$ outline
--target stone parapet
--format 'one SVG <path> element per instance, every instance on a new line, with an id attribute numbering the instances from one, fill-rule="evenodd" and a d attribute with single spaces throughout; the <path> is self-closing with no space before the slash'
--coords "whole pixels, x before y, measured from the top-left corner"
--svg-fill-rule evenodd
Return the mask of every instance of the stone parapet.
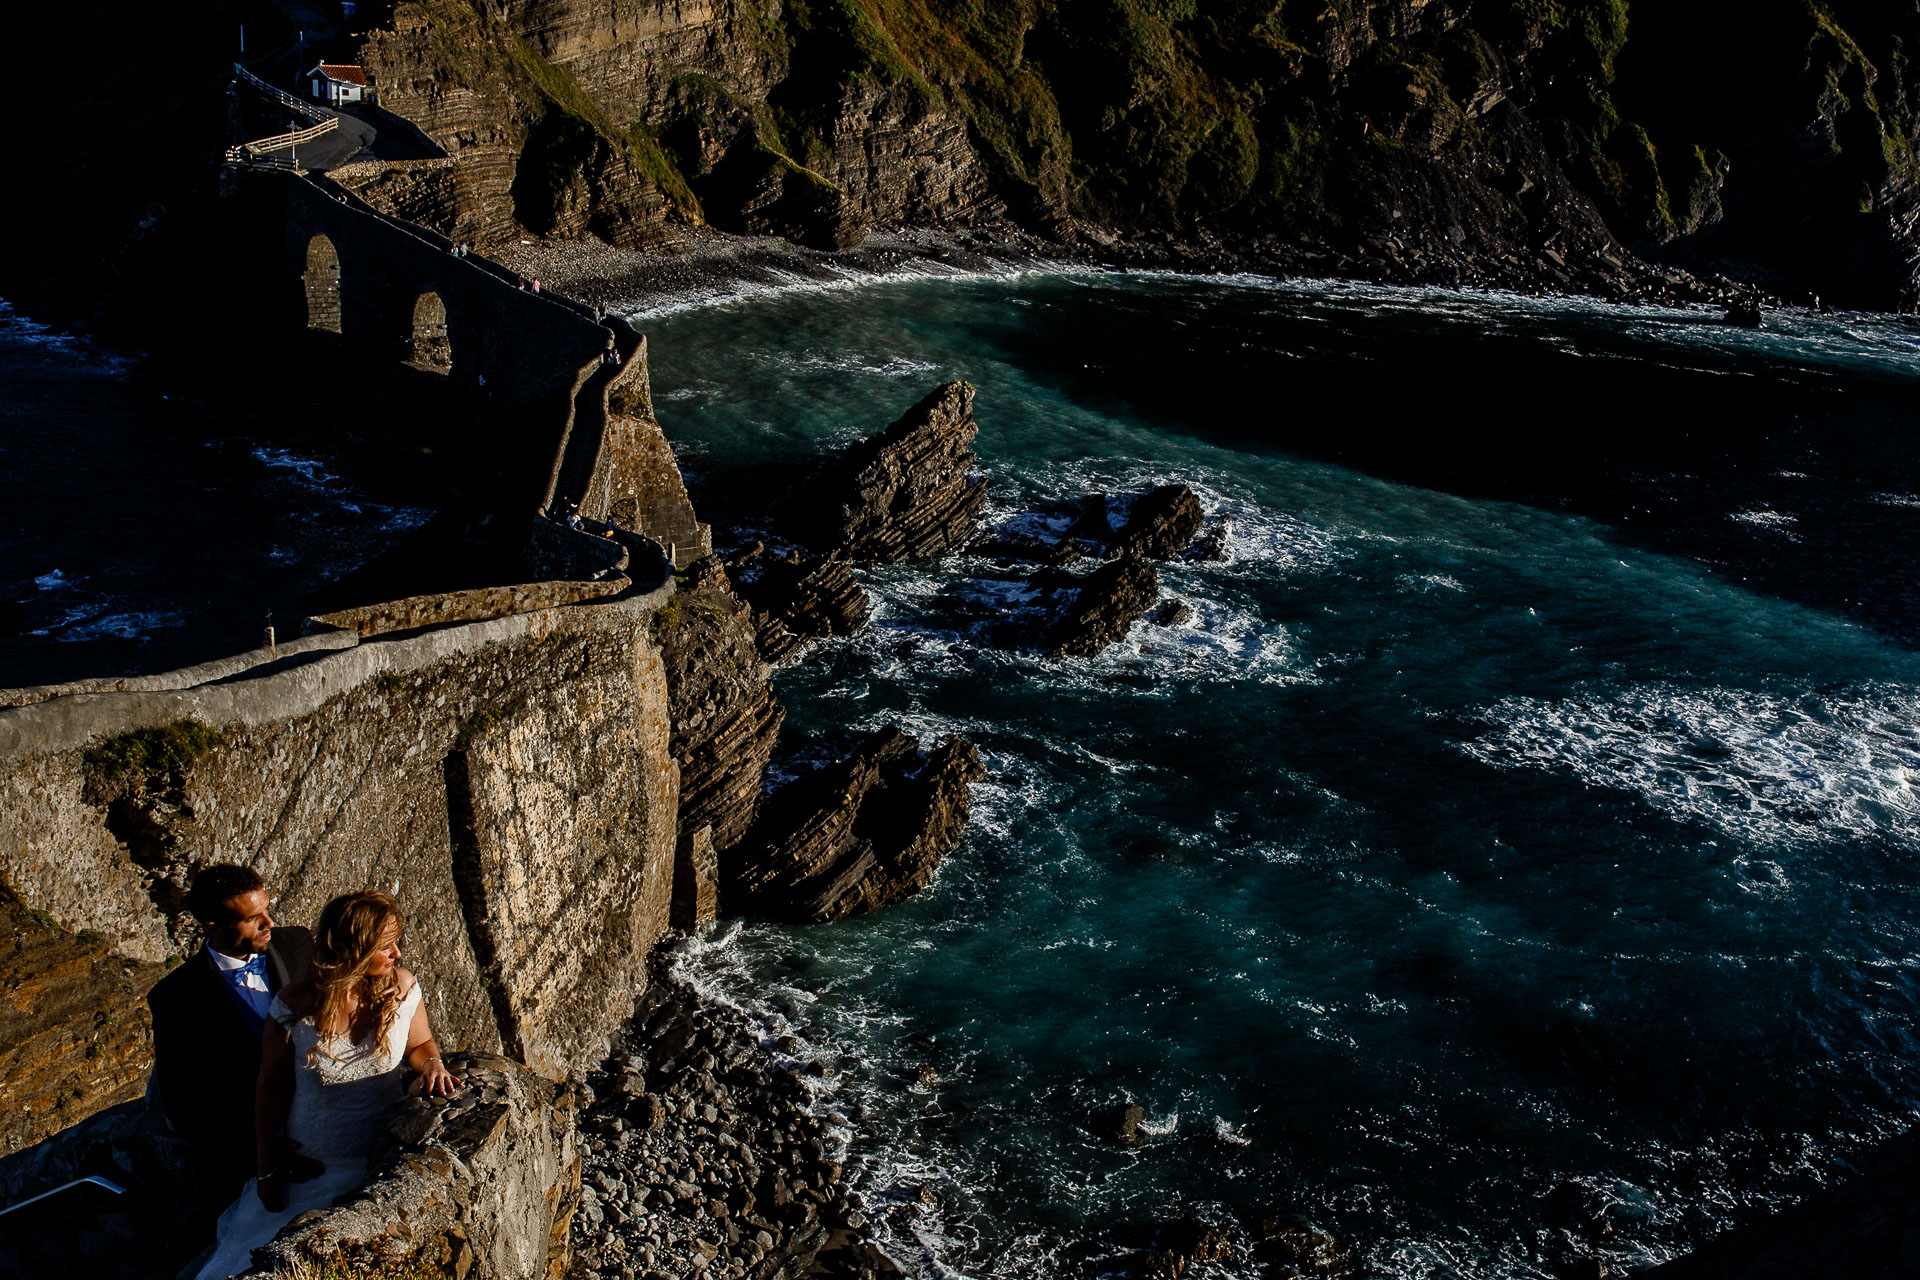
<path id="1" fill-rule="evenodd" d="M 617 595 L 633 585 L 623 577 L 596 581 L 546 581 L 411 597 L 405 599 L 317 615 L 315 621 L 365 638 L 389 633 L 530 612 Z"/>
<path id="2" fill-rule="evenodd" d="M 510 1059 L 488 1054 L 451 1054 L 447 1064 L 464 1085 L 450 1100 L 413 1095 L 397 1105 L 374 1176 L 363 1188 L 331 1208 L 304 1215 L 264 1248 L 258 1249 L 248 1277 L 331 1274 L 377 1277 L 445 1276 L 453 1280 L 558 1280 L 567 1273 L 569 1225 L 580 1200 L 581 1161 L 572 1088 L 556 1085 Z"/>

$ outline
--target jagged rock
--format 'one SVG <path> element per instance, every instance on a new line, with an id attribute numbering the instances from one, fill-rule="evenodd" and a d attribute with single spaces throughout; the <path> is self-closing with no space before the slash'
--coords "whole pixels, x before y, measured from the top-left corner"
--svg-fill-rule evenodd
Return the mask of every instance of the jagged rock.
<path id="1" fill-rule="evenodd" d="M 1229 559 L 1229 543 L 1233 526 L 1231 517 L 1218 516 L 1203 520 L 1201 528 L 1188 548 L 1185 559 L 1208 562 L 1223 562 Z"/>
<path id="2" fill-rule="evenodd" d="M 740 840 L 757 814 L 763 776 L 785 714 L 775 696 L 757 646 L 752 612 L 734 595 L 726 572 L 717 559 L 708 556 L 687 569 L 680 592 L 655 616 L 653 631 L 664 658 L 672 720 L 671 752 L 680 768 L 679 830 L 690 832 L 711 825 L 714 848 L 724 850 Z"/>
<path id="3" fill-rule="evenodd" d="M 1284 1274 L 1336 1277 L 1347 1277 L 1358 1273 L 1357 1261 L 1352 1250 L 1331 1234 L 1296 1215 L 1282 1214 L 1263 1218 L 1251 1229 L 1256 1241 L 1253 1251 L 1256 1260 L 1289 1269 Z"/>
<path id="4" fill-rule="evenodd" d="M 866 622 L 871 606 L 867 595 L 854 578 L 848 560 L 838 552 L 821 557 L 793 550 L 781 557 L 757 541 L 727 559 L 724 565 L 739 595 L 751 606 L 757 645 L 768 661 L 780 661 L 810 637 L 853 634 Z"/>
<path id="5" fill-rule="evenodd" d="M 1066 539 L 1053 543 L 1031 535 L 1013 534 L 989 535 L 967 547 L 970 553 L 1005 563 L 1032 563 L 1058 566 L 1071 563 L 1090 553 L 1088 545 L 1076 539 Z"/>
<path id="6" fill-rule="evenodd" d="M 1116 503 L 1110 495 L 1096 492 L 1067 503 L 1047 505 L 1022 517 L 1072 518 L 1055 540 L 1006 528 L 980 538 L 969 549 L 972 553 L 1005 562 L 1064 565 L 1086 556 L 1112 557 L 1133 552 L 1150 560 L 1170 560 L 1192 555 L 1205 519 L 1198 499 L 1186 485 L 1176 483 L 1158 486 L 1132 496 L 1123 523 L 1115 528 Z M 1224 552 L 1211 546 L 1205 558 L 1224 559 Z M 1214 536 L 1224 539 L 1223 527 Z"/>
<path id="7" fill-rule="evenodd" d="M 977 459 L 970 448 L 978 429 L 973 417 L 974 390 L 970 384 L 955 381 L 935 390 L 884 431 L 857 444 L 829 466 L 801 499 L 805 506 L 796 510 L 800 540 L 822 552 L 840 548 L 856 564 L 882 564 L 935 558 L 964 544 L 972 536 L 985 500 L 985 480 L 969 475 Z"/>
<path id="8" fill-rule="evenodd" d="M 1114 552 L 1121 554 L 1132 552 L 1151 560 L 1172 560 L 1187 551 L 1202 523 L 1203 513 L 1197 497 L 1184 484 L 1169 484 L 1156 487 L 1133 501 L 1125 523 L 1114 536 L 1111 545 Z"/>
<path id="9" fill-rule="evenodd" d="M 1051 616 L 1039 629 L 1033 646 L 1051 656 L 1093 657 L 1124 637 L 1131 625 L 1153 605 L 1159 589 L 1154 565 L 1139 555 L 1128 553 L 1079 578 L 1058 570 L 1042 571 L 1030 584 L 1041 593 L 1040 605 Z"/>
<path id="10" fill-rule="evenodd" d="M 1148 1118 L 1144 1108 L 1134 1103 L 1125 1103 L 1114 1109 L 1103 1127 L 1118 1141 L 1128 1146 L 1139 1142 L 1139 1126 Z"/>
<path id="11" fill-rule="evenodd" d="M 1180 1280 L 1196 1263 L 1231 1262 L 1236 1254 L 1231 1238 L 1225 1229 L 1209 1223 L 1195 1215 L 1189 1215 L 1162 1228 L 1156 1247 L 1138 1263 L 1133 1272 L 1144 1280 Z"/>
<path id="12" fill-rule="evenodd" d="M 930 752 L 923 753 L 917 740 L 895 725 L 874 733 L 852 755 L 785 786 L 767 798 L 759 822 L 722 862 L 724 909 L 770 918 L 809 921 L 836 920 L 902 901 L 925 886 L 966 827 L 969 784 L 985 775 L 976 748 L 961 738 L 945 738 Z"/>
<path id="13" fill-rule="evenodd" d="M 1180 626 L 1190 619 L 1193 613 L 1192 607 L 1187 602 L 1176 599 L 1169 599 L 1151 610 L 1147 615 L 1148 621 L 1154 625 L 1166 628 Z"/>

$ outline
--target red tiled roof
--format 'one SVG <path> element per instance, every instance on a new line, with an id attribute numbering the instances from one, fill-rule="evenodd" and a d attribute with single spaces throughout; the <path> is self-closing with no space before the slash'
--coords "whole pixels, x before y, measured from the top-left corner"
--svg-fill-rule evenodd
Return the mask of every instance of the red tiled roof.
<path id="1" fill-rule="evenodd" d="M 318 70 L 327 78 L 339 82 L 365 86 L 369 83 L 362 68 L 355 64 L 333 64 L 319 63 Z"/>

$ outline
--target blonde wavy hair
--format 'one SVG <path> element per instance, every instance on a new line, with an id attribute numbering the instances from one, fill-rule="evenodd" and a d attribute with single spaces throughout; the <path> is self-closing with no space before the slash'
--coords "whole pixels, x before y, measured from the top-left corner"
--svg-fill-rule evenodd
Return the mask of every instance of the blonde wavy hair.
<path id="1" fill-rule="evenodd" d="M 400 1003 L 396 968 L 376 977 L 366 972 L 390 933 L 397 933 L 404 923 L 398 903 L 391 896 L 372 889 L 337 896 L 325 904 L 314 932 L 314 1023 L 320 1033 L 308 1062 L 335 1036 L 350 1037 L 349 996 L 357 996 L 359 1008 L 377 1013 L 376 1042 L 385 1040 L 397 1019 Z"/>

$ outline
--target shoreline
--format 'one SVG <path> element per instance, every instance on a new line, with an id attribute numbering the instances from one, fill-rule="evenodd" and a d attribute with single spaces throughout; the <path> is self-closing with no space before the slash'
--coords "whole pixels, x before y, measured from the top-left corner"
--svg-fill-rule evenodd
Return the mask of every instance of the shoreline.
<path id="1" fill-rule="evenodd" d="M 1802 309 L 1733 281 L 1699 279 L 1680 269 L 1632 261 L 1597 260 L 1573 273 L 1544 264 L 1486 264 L 1470 258 L 1429 266 L 1338 253 L 1323 246 L 1252 245 L 1237 249 L 1214 243 L 1160 242 L 1063 243 L 1005 225 L 976 229 L 897 228 L 872 231 L 859 247 L 835 251 L 812 250 L 773 236 L 739 237 L 705 228 L 688 229 L 673 242 L 650 250 L 626 250 L 592 238 L 517 241 L 490 249 L 488 255 L 510 269 L 631 322 L 795 289 L 844 287 L 892 279 L 1010 276 L 1032 271 L 1059 273 L 1149 272 L 1195 277 L 1255 276 L 1280 281 L 1314 281 L 1413 289 L 1431 288 L 1688 308 L 1757 304 L 1771 310 Z"/>
<path id="2" fill-rule="evenodd" d="M 835 1069 L 820 1059 L 797 1058 L 798 1043 L 769 1041 L 745 1013 L 700 988 L 687 970 L 685 938 L 660 944 L 650 960 L 651 980 L 605 1062 L 588 1076 L 580 1127 L 585 1147 L 569 1280 L 765 1280 L 804 1273 L 861 1280 L 897 1280 L 906 1274 L 871 1239 L 862 1196 L 847 1176 L 852 1144 L 849 1128 L 815 1112 L 804 1077 L 827 1077 Z"/>

